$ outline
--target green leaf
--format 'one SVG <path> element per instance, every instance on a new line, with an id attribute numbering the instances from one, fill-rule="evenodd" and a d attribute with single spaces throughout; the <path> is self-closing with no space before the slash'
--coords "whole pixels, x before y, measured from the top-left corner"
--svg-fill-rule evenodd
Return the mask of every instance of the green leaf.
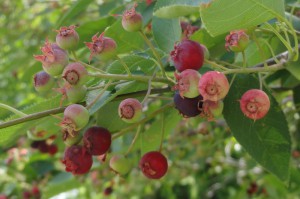
<path id="1" fill-rule="evenodd" d="M 225 41 L 225 35 L 221 35 L 216 37 L 212 37 L 211 34 L 210 36 L 206 29 L 201 29 L 197 31 L 190 37 L 190 39 L 198 42 L 204 45 L 208 48 L 210 48 L 214 46 L 219 44 L 220 43 Z M 225 50 L 225 47 L 224 48 Z"/>
<path id="2" fill-rule="evenodd" d="M 259 81 L 251 75 L 238 75 L 234 81 L 227 96 L 224 101 L 224 112 L 223 110 L 224 117 L 234 136 L 243 147 L 258 163 L 277 176 L 282 180 L 287 180 L 289 175 L 289 168 L 291 145 L 291 140 L 285 116 L 280 107 L 269 91 L 265 90 L 269 97 L 271 102 L 271 107 L 267 115 L 260 120 L 254 121 L 244 116 L 240 109 L 239 100 L 243 94 L 245 92 L 250 89 L 257 88 L 259 84 Z"/>
<path id="3" fill-rule="evenodd" d="M 293 76 L 299 80 L 300 80 L 300 70 L 299 63 L 300 65 L 300 61 L 299 59 L 295 62 L 289 62 L 287 66 L 286 67 L 286 68 Z"/>
<path id="4" fill-rule="evenodd" d="M 147 83 L 142 83 L 134 81 L 130 81 L 132 82 L 128 82 L 121 84 L 120 84 L 115 88 L 117 88 L 116 92 L 112 93 L 109 91 L 105 91 L 104 93 L 89 110 L 89 112 L 91 115 L 98 111 L 101 108 L 114 99 L 119 95 L 125 94 L 147 89 L 148 85 Z M 94 100 L 101 91 L 102 90 L 95 90 L 90 92 L 89 91 L 88 96 L 86 101 L 88 105 L 89 104 Z"/>
<path id="5" fill-rule="evenodd" d="M 125 31 L 123 27 L 122 28 L 121 20 L 118 20 L 111 26 L 106 30 L 105 36 L 113 38 L 117 44 L 117 51 L 119 54 L 123 53 L 127 53 L 133 50 L 138 50 L 142 51 L 143 50 L 144 42 L 143 38 L 141 36 L 138 32 L 131 32 Z"/>
<path id="6" fill-rule="evenodd" d="M 159 48 L 167 53 L 169 53 L 173 50 L 175 42 L 179 42 L 181 35 L 181 29 L 179 21 L 179 19 L 162 19 L 157 17 L 153 17 L 152 23 L 152 27 L 154 39 L 156 42 Z"/>
<path id="7" fill-rule="evenodd" d="M 181 16 L 189 15 L 197 12 L 199 8 L 200 3 L 207 2 L 209 1 L 207 0 L 158 0 L 155 6 L 154 16 L 162 18 L 175 18 Z"/>
<path id="8" fill-rule="evenodd" d="M 200 7 L 200 12 L 202 21 L 208 31 L 212 36 L 216 36 L 233 30 L 242 29 L 246 29 L 254 27 L 258 25 L 276 17 L 275 15 L 279 15 L 284 16 L 284 4 L 283 0 L 276 0 L 278 1 L 270 0 L 238 0 L 234 1 L 230 0 L 215 0 L 208 4 L 202 4 Z"/>
<path id="9" fill-rule="evenodd" d="M 164 137 L 167 137 L 173 130 L 177 126 L 173 124 L 177 124 L 182 118 L 179 114 L 177 110 L 174 108 L 175 109 L 171 109 L 167 112 L 160 114 L 158 117 L 151 125 L 147 130 L 141 133 L 140 137 L 141 151 L 141 155 L 150 151 L 159 150 L 162 134 L 162 129 L 164 132 Z M 162 118 L 162 114 L 164 114 L 164 118 Z"/>
<path id="10" fill-rule="evenodd" d="M 77 1 L 76 1 L 62 17 L 61 16 L 57 22 L 56 26 L 58 29 L 61 25 L 65 25 L 69 22 L 67 21 L 73 19 L 80 14 L 87 8 L 89 4 L 93 2 L 93 0 L 79 0 Z"/>
<path id="11" fill-rule="evenodd" d="M 153 71 L 155 67 L 157 67 L 156 63 L 154 62 L 150 59 L 142 56 L 136 55 L 131 55 L 129 56 L 123 57 L 121 58 L 124 63 L 126 63 L 131 72 L 135 72 L 140 71 L 144 73 L 145 74 L 152 74 Z M 106 71 L 109 73 L 114 74 L 125 74 L 126 72 L 123 65 L 121 64 L 119 60 L 116 60 L 108 67 Z"/>

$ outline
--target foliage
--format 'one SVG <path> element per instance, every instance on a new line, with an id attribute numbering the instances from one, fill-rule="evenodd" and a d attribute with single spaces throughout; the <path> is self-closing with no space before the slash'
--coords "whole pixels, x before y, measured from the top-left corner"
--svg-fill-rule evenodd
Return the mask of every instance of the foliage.
<path id="1" fill-rule="evenodd" d="M 0 3 L 0 23 L 4 25 L 0 30 L 0 83 L 1 87 L 0 94 L 0 193 L 13 198 L 22 198 L 25 191 L 32 191 L 33 187 L 38 186 L 43 198 L 103 198 L 109 195 L 113 198 L 270 198 L 299 198 L 300 188 L 300 174 L 298 166 L 300 160 L 299 135 L 299 92 L 300 78 L 298 52 L 298 44 L 300 21 L 299 17 L 300 7 L 298 1 L 246 0 L 231 1 L 227 0 L 165 0 L 149 1 L 107 0 L 99 1 L 83 0 L 71 1 L 5 0 Z M 65 149 L 60 126 L 63 110 L 70 103 L 66 100 L 62 101 L 62 95 L 54 90 L 41 94 L 35 91 L 33 85 L 33 75 L 42 69 L 41 64 L 34 60 L 33 55 L 40 54 L 40 49 L 46 38 L 54 43 L 57 28 L 74 25 L 81 39 L 76 51 L 69 51 L 70 61 L 81 61 L 89 71 L 88 92 L 85 99 L 81 103 L 87 107 L 91 117 L 87 126 L 80 131 L 81 135 L 89 126 L 98 125 L 109 129 L 113 138 L 112 147 L 105 157 L 99 156 L 94 158 L 92 169 L 87 175 L 75 176 L 65 172 L 61 161 Z M 209 49 L 210 57 L 199 71 L 202 74 L 210 70 L 222 71 L 230 81 L 230 90 L 224 101 L 223 114 L 211 122 L 200 116 L 184 119 L 173 106 L 174 67 L 170 61 L 169 55 L 175 43 L 186 37 L 205 45 Z M 252 88 L 262 89 L 269 95 L 271 107 L 267 116 L 260 120 L 254 121 L 247 118 L 241 112 L 238 101 L 244 92 Z M 167 175 L 160 180 L 146 179 L 139 170 L 138 163 L 144 153 L 160 149 L 170 162 Z M 95 58 L 89 60 L 90 53 L 84 42 L 91 42 L 93 35 L 104 32 L 107 37 L 113 38 L 117 44 L 117 56 L 114 60 L 104 61 Z M 126 124 L 118 115 L 118 106 L 121 100 L 134 96 L 144 103 L 144 116 L 137 124 Z M 225 48 L 225 37 L 230 31 L 244 29 L 250 37 L 250 44 L 243 53 L 228 52 Z M 143 30 L 139 32 L 127 32 L 122 27 L 120 15 L 127 9 L 132 7 L 134 3 L 138 3 L 136 9 L 143 17 Z M 115 154 L 125 154 L 133 164 L 133 170 L 125 176 L 117 175 L 109 169 L 108 160 Z M 58 146 L 58 152 L 53 154 L 45 153 L 32 147 L 34 137 L 28 135 L 37 130 L 46 132 L 46 144 Z M 192 33 L 182 30 L 183 22 L 200 28 Z M 57 88 L 62 86 L 63 82 L 60 77 L 56 77 Z"/>

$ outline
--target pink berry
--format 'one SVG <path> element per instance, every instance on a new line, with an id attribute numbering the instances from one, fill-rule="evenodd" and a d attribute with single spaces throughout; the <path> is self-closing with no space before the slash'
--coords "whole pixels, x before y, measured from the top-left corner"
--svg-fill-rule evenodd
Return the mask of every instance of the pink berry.
<path id="1" fill-rule="evenodd" d="M 54 76 L 60 75 L 65 67 L 68 63 L 69 61 L 68 54 L 56 44 L 52 44 L 47 40 L 46 39 L 45 44 L 41 49 L 41 50 L 43 53 L 43 55 L 35 55 L 34 58 L 38 61 L 42 62 L 43 66 L 43 68 L 49 75 Z"/>
<path id="2" fill-rule="evenodd" d="M 90 154 L 95 155 L 102 155 L 106 153 L 109 149 L 111 144 L 111 133 L 106 129 L 102 127 L 95 126 L 86 130 L 86 131 L 83 136 L 83 144 L 84 146 Z"/>
<path id="3" fill-rule="evenodd" d="M 199 89 L 199 93 L 203 96 L 203 100 L 217 101 L 223 99 L 227 94 L 229 90 L 229 83 L 225 75 L 222 73 L 215 71 L 209 71 L 202 75 L 202 76 L 199 81 L 198 87 Z"/>
<path id="4" fill-rule="evenodd" d="M 104 33 L 106 32 L 102 32 L 97 38 L 97 32 L 92 38 L 92 42 L 85 42 L 86 46 L 90 49 L 91 53 L 89 59 L 90 61 L 94 55 L 95 56 L 100 59 L 104 61 L 106 61 L 112 58 L 116 55 L 117 52 L 116 51 L 117 45 L 115 41 L 111 38 L 107 37 L 104 37 Z"/>
<path id="5" fill-rule="evenodd" d="M 201 116 L 207 118 L 209 122 L 210 121 L 214 120 L 214 118 L 220 116 L 222 113 L 224 105 L 223 101 L 220 100 L 216 102 L 215 101 L 211 101 L 207 100 L 203 102 L 203 107 L 202 111 Z"/>
<path id="6" fill-rule="evenodd" d="M 142 118 L 143 114 L 142 109 L 143 107 L 141 103 L 136 99 L 132 98 L 129 98 L 124 100 L 119 104 L 118 113 L 119 115 L 122 120 L 128 123 L 134 123 L 138 121 Z"/>
<path id="7" fill-rule="evenodd" d="M 203 49 L 200 44 L 194 41 L 186 39 L 182 41 L 176 44 L 175 43 L 174 49 L 170 54 L 171 59 L 176 69 L 180 72 L 187 69 L 191 69 L 198 70 L 202 67 L 204 60 L 204 54 Z"/>
<path id="8" fill-rule="evenodd" d="M 54 78 L 49 75 L 49 74 L 44 71 L 40 71 L 34 75 L 34 86 L 36 90 L 37 91 L 43 93 L 48 91 L 54 86 L 55 82 Z"/>
<path id="9" fill-rule="evenodd" d="M 68 172 L 72 172 L 73 175 L 78 175 L 87 173 L 90 169 L 92 165 L 93 161 L 92 159 L 92 155 L 90 153 L 89 154 L 85 148 L 79 145 L 74 145 L 70 147 L 69 147 L 65 150 L 64 157 L 64 158 L 62 161 L 62 162 L 65 166 L 65 170 Z"/>
<path id="10" fill-rule="evenodd" d="M 83 106 L 78 104 L 72 104 L 67 107 L 64 112 L 64 117 L 60 125 L 63 129 L 64 130 L 71 134 L 75 131 L 79 131 L 81 129 L 86 126 L 89 120 L 89 113 L 87 109 Z"/>
<path id="11" fill-rule="evenodd" d="M 129 32 L 136 32 L 142 29 L 142 27 L 143 19 L 141 14 L 136 12 L 135 9 L 135 7 L 138 5 L 136 4 L 130 9 L 125 11 L 122 16 L 122 25 L 125 30 Z"/>
<path id="12" fill-rule="evenodd" d="M 230 50 L 234 52 L 241 52 L 245 50 L 249 43 L 249 37 L 244 30 L 234 30 L 236 31 L 231 31 L 229 35 L 227 35 L 225 39 L 226 41 L 225 47 L 228 51 Z"/>
<path id="13" fill-rule="evenodd" d="M 174 87 L 175 90 L 178 90 L 181 97 L 193 98 L 199 96 L 198 85 L 199 80 L 201 76 L 199 72 L 195 70 L 190 69 L 186 69 L 179 74 L 176 73 L 174 74 L 177 81 L 177 83 Z"/>
<path id="14" fill-rule="evenodd" d="M 67 50 L 71 50 L 77 47 L 79 40 L 79 36 L 77 32 L 75 30 L 76 26 L 72 25 L 73 26 L 66 27 L 62 27 L 58 30 L 55 30 L 59 33 L 56 36 L 56 42 L 60 48 Z"/>
<path id="15" fill-rule="evenodd" d="M 128 173 L 131 169 L 131 164 L 130 160 L 123 155 L 115 155 L 111 157 L 109 164 L 110 168 L 117 173 L 121 175 L 124 175 Z"/>
<path id="16" fill-rule="evenodd" d="M 152 151 L 145 154 L 144 154 L 139 163 L 139 166 L 145 176 L 151 179 L 159 179 L 165 175 L 168 169 L 168 163 L 166 157 L 159 152 L 157 151 Z"/>
<path id="17" fill-rule="evenodd" d="M 255 120 L 263 118 L 268 112 L 270 107 L 270 101 L 268 96 L 264 91 L 257 89 L 251 89 L 244 93 L 240 100 L 240 107 L 245 116 L 251 119 Z"/>
<path id="18" fill-rule="evenodd" d="M 66 82 L 73 86 L 80 86 L 85 84 L 89 79 L 88 73 L 85 67 L 81 64 L 77 62 L 75 62 L 67 65 L 67 66 L 64 70 L 62 76 Z"/>

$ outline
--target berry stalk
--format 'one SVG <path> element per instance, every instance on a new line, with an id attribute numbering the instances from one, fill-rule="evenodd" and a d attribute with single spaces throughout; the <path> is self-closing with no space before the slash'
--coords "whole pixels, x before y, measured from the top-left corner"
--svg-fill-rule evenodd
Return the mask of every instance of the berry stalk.
<path id="1" fill-rule="evenodd" d="M 0 108 L 2 108 L 10 111 L 21 117 L 27 116 L 28 115 L 12 107 L 2 103 L 0 103 Z"/>

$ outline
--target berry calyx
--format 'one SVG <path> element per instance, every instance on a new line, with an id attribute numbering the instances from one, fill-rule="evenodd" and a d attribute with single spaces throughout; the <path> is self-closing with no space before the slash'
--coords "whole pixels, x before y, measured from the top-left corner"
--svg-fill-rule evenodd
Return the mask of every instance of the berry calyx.
<path id="1" fill-rule="evenodd" d="M 62 76 L 66 82 L 73 86 L 80 86 L 84 84 L 88 81 L 89 78 L 88 73 L 85 67 L 81 64 L 77 62 L 75 62 L 67 65 L 67 66 L 64 70 Z"/>
<path id="2" fill-rule="evenodd" d="M 131 169 L 131 163 L 129 159 L 128 159 L 123 155 L 115 155 L 111 157 L 109 164 L 110 168 L 115 172 L 121 175 L 124 175 L 128 173 Z"/>
<path id="3" fill-rule="evenodd" d="M 199 43 L 191 40 L 186 39 L 174 45 L 174 49 L 170 54 L 171 60 L 173 63 L 176 69 L 180 72 L 187 69 L 199 70 L 202 66 L 204 61 L 204 54 L 203 49 Z"/>
<path id="4" fill-rule="evenodd" d="M 49 75 L 49 74 L 44 71 L 40 71 L 34 75 L 34 86 L 36 90 L 37 91 L 43 93 L 48 91 L 54 86 L 55 82 L 54 78 Z"/>
<path id="5" fill-rule="evenodd" d="M 164 155 L 157 151 L 152 151 L 145 154 L 144 154 L 139 163 L 139 166 L 145 176 L 151 179 L 159 179 L 165 175 L 168 169 L 168 163 L 166 158 Z"/>
<path id="6" fill-rule="evenodd" d="M 69 60 L 67 52 L 62 49 L 56 44 L 52 44 L 47 40 L 46 39 L 45 44 L 41 49 L 41 50 L 43 53 L 43 55 L 34 55 L 34 58 L 38 61 L 42 62 L 43 69 L 49 74 L 49 75 L 54 76 L 60 75 L 67 64 L 68 64 Z"/>
<path id="7" fill-rule="evenodd" d="M 106 153 L 109 149 L 111 144 L 111 133 L 106 129 L 102 127 L 96 126 L 95 126 L 86 130 L 86 131 L 83 136 L 83 144 L 84 146 L 90 154 L 95 155 L 102 155 Z"/>
<path id="8" fill-rule="evenodd" d="M 229 83 L 225 75 L 222 73 L 215 71 L 209 71 L 202 75 L 201 79 L 200 77 L 198 88 L 199 88 L 199 93 L 203 96 L 203 100 L 205 101 L 208 100 L 213 101 L 217 101 L 223 99 L 227 94 L 229 90 Z"/>
<path id="9" fill-rule="evenodd" d="M 92 38 L 92 42 L 85 42 L 86 46 L 90 49 L 91 53 L 89 59 L 90 61 L 94 55 L 95 56 L 100 59 L 104 61 L 106 61 L 112 58 L 116 55 L 117 52 L 116 51 L 117 45 L 115 41 L 111 38 L 107 37 L 104 37 L 104 33 L 106 32 L 102 32 L 97 38 L 97 32 Z"/>
<path id="10" fill-rule="evenodd" d="M 240 100 L 240 107 L 245 116 L 251 119 L 255 120 L 263 118 L 268 112 L 270 107 L 270 101 L 268 96 L 264 91 L 257 89 L 251 89 L 246 92 L 243 95 Z"/>
<path id="11" fill-rule="evenodd" d="M 68 146 L 76 145 L 77 144 L 81 141 L 82 137 L 81 133 L 76 131 L 74 131 L 71 133 L 68 132 L 64 130 L 62 132 L 62 138 L 65 144 Z"/>
<path id="12" fill-rule="evenodd" d="M 187 69 L 178 74 L 175 72 L 174 74 L 177 81 L 177 83 L 174 87 L 173 86 L 174 90 L 178 90 L 181 97 L 193 98 L 199 96 L 198 85 L 199 80 L 201 76 L 199 72 L 195 70 L 189 69 Z"/>
<path id="13" fill-rule="evenodd" d="M 75 131 L 79 131 L 81 129 L 85 126 L 86 126 L 89 120 L 89 113 L 87 109 L 83 106 L 78 104 L 72 104 L 67 107 L 64 112 L 64 117 L 60 125 L 63 129 L 64 130 L 71 134 Z"/>
<path id="14" fill-rule="evenodd" d="M 79 40 L 79 36 L 75 29 L 77 27 L 73 25 L 72 26 L 66 27 L 62 27 L 58 30 L 55 31 L 59 33 L 56 36 L 56 42 L 59 47 L 66 50 L 71 50 L 77 47 Z"/>
<path id="15" fill-rule="evenodd" d="M 119 104 L 118 113 L 119 115 L 122 120 L 128 123 L 133 123 L 137 122 L 142 118 L 143 114 L 142 109 L 143 107 L 141 103 L 136 99 L 132 98 L 129 98 L 124 100 Z"/>
<path id="16" fill-rule="evenodd" d="M 216 102 L 215 101 L 211 101 L 207 100 L 203 102 L 203 106 L 201 116 L 207 118 L 208 121 L 211 121 L 215 119 L 213 118 L 220 116 L 222 113 L 224 106 L 224 105 L 223 101 L 220 100 Z"/>
<path id="17" fill-rule="evenodd" d="M 90 169 L 92 165 L 93 161 L 92 159 L 92 155 L 90 153 L 89 154 L 85 148 L 79 145 L 74 145 L 70 147 L 69 147 L 65 150 L 64 157 L 64 158 L 62 161 L 62 162 L 65 166 L 65 170 L 68 172 L 72 172 L 73 175 L 78 175 L 87 173 Z"/>
<path id="18" fill-rule="evenodd" d="M 203 97 L 200 95 L 194 98 L 182 98 L 178 92 L 174 95 L 173 99 L 175 104 L 175 107 L 183 117 L 187 118 L 192 117 L 194 117 L 200 114 L 202 109 L 203 101 Z"/>
<path id="19" fill-rule="evenodd" d="M 138 5 L 136 4 L 130 9 L 125 11 L 122 16 L 122 25 L 125 30 L 129 32 L 136 32 L 142 29 L 142 27 L 143 19 L 141 14 L 136 12 L 135 9 L 135 7 Z"/>
<path id="20" fill-rule="evenodd" d="M 225 41 L 226 41 L 225 46 L 226 50 L 230 50 L 234 52 L 241 52 L 245 50 L 249 43 L 249 37 L 244 30 L 233 30 L 235 31 L 231 31 L 229 35 L 226 36 Z"/>

